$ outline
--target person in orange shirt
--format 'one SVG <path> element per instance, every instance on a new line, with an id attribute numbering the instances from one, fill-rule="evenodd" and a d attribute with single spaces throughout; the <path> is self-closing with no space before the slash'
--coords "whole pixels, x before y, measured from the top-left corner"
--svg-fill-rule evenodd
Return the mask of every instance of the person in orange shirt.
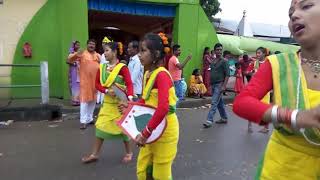
<path id="1" fill-rule="evenodd" d="M 96 95 L 97 91 L 95 87 L 95 82 L 96 74 L 99 68 L 100 56 L 95 50 L 96 46 L 96 42 L 93 38 L 87 41 L 87 49 L 83 51 L 79 51 L 69 55 L 68 60 L 71 63 L 76 61 L 80 62 L 80 104 L 80 129 L 86 129 L 87 125 L 93 123 L 93 113 L 95 108 L 96 100 Z"/>

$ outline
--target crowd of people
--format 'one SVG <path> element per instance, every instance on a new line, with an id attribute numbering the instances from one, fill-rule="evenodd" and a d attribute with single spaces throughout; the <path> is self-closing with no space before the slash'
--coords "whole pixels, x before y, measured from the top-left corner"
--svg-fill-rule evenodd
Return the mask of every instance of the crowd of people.
<path id="1" fill-rule="evenodd" d="M 256 179 L 318 179 L 320 172 L 319 164 L 320 92 L 320 47 L 319 42 L 320 34 L 319 23 L 313 19 L 320 18 L 320 1 L 306 0 L 293 0 L 289 12 L 290 19 L 289 26 L 294 38 L 301 46 L 301 50 L 296 53 L 270 53 L 265 47 L 259 47 L 252 58 L 247 53 L 237 57 L 228 52 L 223 50 L 223 45 L 219 43 L 215 44 L 211 52 L 209 46 L 204 49 L 202 70 L 195 68 L 189 81 L 188 94 L 193 97 L 200 98 L 211 96 L 212 102 L 206 121 L 202 124 L 205 129 L 213 126 L 215 113 L 218 109 L 221 119 L 214 122 L 220 124 L 228 124 L 228 116 L 222 96 L 227 90 L 227 85 L 230 77 L 234 77 L 235 81 L 233 91 L 237 96 L 233 105 L 233 110 L 236 114 L 249 120 L 248 127 L 248 132 L 252 132 L 252 122 L 263 126 L 260 133 L 269 133 L 269 123 L 273 124 L 274 130 L 258 169 Z M 171 167 L 177 153 L 179 134 L 179 123 L 175 110 L 176 105 L 185 99 L 186 90 L 182 72 L 184 68 L 192 59 L 191 53 L 183 62 L 180 62 L 181 47 L 177 44 L 170 46 L 167 38 L 164 33 L 155 34 L 151 33 L 145 35 L 141 42 L 133 41 L 128 44 L 127 52 L 130 57 L 128 61 L 123 61 L 120 56 L 125 52 L 123 43 L 111 41 L 106 37 L 102 42 L 104 52 L 100 55 L 95 51 L 96 41 L 91 39 L 87 41 L 87 50 L 80 50 L 80 41 L 73 42 L 67 62 L 70 66 L 69 81 L 73 105 L 80 105 L 80 129 L 86 129 L 88 125 L 93 123 L 93 112 L 97 102 L 102 104 L 95 126 L 95 139 L 92 152 L 82 158 L 82 163 L 91 163 L 97 161 L 104 140 L 116 138 L 124 141 L 125 154 L 122 160 L 126 163 L 132 161 L 132 148 L 128 137 L 117 124 L 119 120 L 128 107 L 128 102 L 137 102 L 153 107 L 155 111 L 148 123 L 137 137 L 132 140 L 140 147 L 136 172 L 139 180 L 144 180 L 148 178 L 167 180 L 172 179 Z M 165 131 L 158 140 L 150 144 L 146 144 L 147 140 L 165 117 L 167 124 Z M 124 101 L 119 96 L 113 87 L 115 85 L 123 90 L 126 96 Z"/>
<path id="2" fill-rule="evenodd" d="M 256 54 L 251 57 L 246 53 L 239 56 L 234 55 L 229 51 L 223 51 L 223 45 L 218 43 L 211 52 L 209 47 L 204 48 L 203 59 L 202 77 L 197 69 L 193 72 L 198 72 L 197 76 L 193 75 L 190 80 L 190 93 L 198 95 L 201 97 L 206 96 L 212 96 L 212 106 L 209 112 L 207 121 L 203 124 L 205 128 L 211 127 L 213 122 L 213 118 L 217 109 L 220 113 L 221 119 L 215 123 L 222 124 L 227 123 L 227 115 L 224 107 L 225 105 L 221 96 L 226 95 L 226 91 L 230 91 L 238 95 L 242 90 L 250 81 L 252 77 L 258 70 L 261 65 L 265 62 L 265 58 L 272 54 L 267 48 L 261 47 L 257 48 Z M 271 101 L 270 91 L 261 101 L 269 104 Z M 235 78 L 232 88 L 227 89 L 227 86 L 230 76 Z M 269 133 L 269 127 L 267 123 L 259 132 L 262 133 Z M 248 122 L 248 132 L 252 134 L 252 123 Z M 277 51 L 273 54 L 280 54 L 281 52 Z"/>

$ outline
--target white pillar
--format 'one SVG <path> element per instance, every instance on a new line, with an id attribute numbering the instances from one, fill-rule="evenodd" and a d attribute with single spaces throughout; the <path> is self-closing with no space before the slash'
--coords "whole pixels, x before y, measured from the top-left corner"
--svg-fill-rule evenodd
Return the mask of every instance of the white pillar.
<path id="1" fill-rule="evenodd" d="M 48 62 L 46 61 L 43 61 L 41 62 L 40 63 L 41 82 L 41 90 L 42 104 L 48 104 L 49 102 L 49 87 L 48 70 Z"/>

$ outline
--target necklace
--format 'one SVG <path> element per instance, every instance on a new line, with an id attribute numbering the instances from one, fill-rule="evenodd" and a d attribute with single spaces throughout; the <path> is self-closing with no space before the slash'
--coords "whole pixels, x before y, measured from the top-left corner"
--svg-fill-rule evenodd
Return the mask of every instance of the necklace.
<path id="1" fill-rule="evenodd" d="M 151 75 L 154 71 L 153 69 L 152 71 L 148 71 L 146 75 L 146 78 L 149 79 Z"/>
<path id="2" fill-rule="evenodd" d="M 301 63 L 302 65 L 306 65 L 310 68 L 312 73 L 316 73 L 314 75 L 314 78 L 318 78 L 320 73 L 320 60 L 315 60 L 303 58 L 301 56 Z"/>
<path id="3" fill-rule="evenodd" d="M 298 73 L 297 91 L 296 89 L 297 92 L 296 97 L 296 109 L 299 109 L 300 99 L 300 95 L 301 91 L 300 91 L 302 74 L 302 69 L 301 65 L 303 64 L 302 61 L 303 61 L 300 55 L 299 59 L 301 60 L 301 63 L 298 63 L 299 68 L 298 71 L 299 75 Z M 302 128 L 299 130 L 301 134 L 302 134 L 304 138 L 307 142 L 316 146 L 320 146 L 320 143 L 316 142 L 314 142 L 307 136 L 305 132 L 305 128 Z"/>

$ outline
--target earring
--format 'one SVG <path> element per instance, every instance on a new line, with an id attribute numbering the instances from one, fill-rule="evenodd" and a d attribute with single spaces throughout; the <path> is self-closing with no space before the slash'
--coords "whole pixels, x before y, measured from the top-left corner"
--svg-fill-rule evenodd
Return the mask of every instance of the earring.
<path id="1" fill-rule="evenodd" d="M 155 62 L 157 61 L 153 61 L 153 64 L 157 63 Z"/>

